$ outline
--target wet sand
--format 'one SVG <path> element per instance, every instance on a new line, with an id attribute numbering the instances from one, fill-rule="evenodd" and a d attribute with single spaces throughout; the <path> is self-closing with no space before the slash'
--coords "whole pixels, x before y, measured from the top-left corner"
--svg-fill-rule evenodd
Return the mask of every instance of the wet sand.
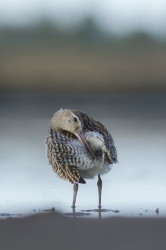
<path id="1" fill-rule="evenodd" d="M 0 220 L 0 249 L 7 250 L 13 249 L 14 250 L 21 250 L 38 249 L 42 250 L 51 249 L 77 249 L 81 250 L 86 249 L 92 249 L 99 250 L 111 249 L 115 250 L 119 249 L 134 250 L 146 249 L 155 250 L 162 250 L 166 249 L 166 239 L 165 235 L 166 229 L 166 218 L 120 218 L 116 217 L 99 220 L 95 219 L 81 219 L 67 218 L 55 212 L 51 212 L 44 214 L 36 215 L 24 218 L 9 218 L 4 220 Z"/>

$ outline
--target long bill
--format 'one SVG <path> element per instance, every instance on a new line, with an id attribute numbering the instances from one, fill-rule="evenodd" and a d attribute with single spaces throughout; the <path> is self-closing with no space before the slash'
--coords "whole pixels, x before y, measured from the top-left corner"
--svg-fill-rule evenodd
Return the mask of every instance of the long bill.
<path id="1" fill-rule="evenodd" d="M 94 158 L 98 158 L 97 157 L 87 142 L 85 137 L 82 132 L 79 132 L 75 133 L 75 134 L 80 142 L 84 145 L 85 145 L 85 146 L 90 153 Z"/>

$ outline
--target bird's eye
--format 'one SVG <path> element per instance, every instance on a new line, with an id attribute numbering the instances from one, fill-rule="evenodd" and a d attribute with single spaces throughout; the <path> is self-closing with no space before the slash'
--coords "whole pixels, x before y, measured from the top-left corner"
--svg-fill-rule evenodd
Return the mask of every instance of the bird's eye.
<path id="1" fill-rule="evenodd" d="M 75 122 L 78 122 L 77 118 L 75 117 L 73 118 Z"/>

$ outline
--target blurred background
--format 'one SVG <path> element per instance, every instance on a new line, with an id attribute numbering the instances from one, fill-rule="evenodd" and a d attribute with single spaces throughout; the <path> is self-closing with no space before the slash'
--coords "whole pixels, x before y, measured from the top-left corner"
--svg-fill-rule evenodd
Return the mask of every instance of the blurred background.
<path id="1" fill-rule="evenodd" d="M 55 201 L 61 203 L 62 207 L 69 206 L 72 195 L 72 186 L 58 179 L 47 162 L 44 144 L 47 133 L 47 127 L 52 114 L 59 108 L 70 108 L 82 110 L 103 123 L 113 135 L 119 156 L 119 164 L 113 168 L 112 172 L 105 177 L 105 189 L 103 196 L 106 206 L 121 210 L 130 207 L 154 209 L 161 206 L 163 215 L 165 214 L 166 202 L 164 196 L 166 189 L 165 179 L 166 117 L 165 113 L 166 107 L 166 2 L 162 0 L 114 0 L 110 1 L 106 0 L 61 0 L 54 1 L 46 0 L 0 0 L 0 152 L 0 159 L 1 211 L 17 212 L 19 207 L 23 207 L 22 212 L 30 203 L 32 208 L 39 209 L 45 207 L 55 206 Z M 95 181 L 89 181 L 89 185 L 81 186 L 79 204 L 93 207 L 97 204 L 97 193 Z M 68 199 L 61 194 L 68 189 Z M 96 193 L 96 200 L 91 199 Z M 129 209 L 128 215 L 133 212 Z"/>
<path id="2" fill-rule="evenodd" d="M 113 1 L 100 1 L 96 0 L 90 1 L 76 0 L 50 1 L 38 1 L 2 0 L 0 4 L 0 64 L 1 68 L 0 75 L 0 90 L 9 92 L 18 91 L 37 91 L 35 92 L 52 91 L 85 91 L 92 92 L 100 91 L 105 92 L 158 91 L 165 90 L 166 71 L 165 69 L 166 47 L 166 4 L 164 0 L 140 1 L 123 0 Z"/>

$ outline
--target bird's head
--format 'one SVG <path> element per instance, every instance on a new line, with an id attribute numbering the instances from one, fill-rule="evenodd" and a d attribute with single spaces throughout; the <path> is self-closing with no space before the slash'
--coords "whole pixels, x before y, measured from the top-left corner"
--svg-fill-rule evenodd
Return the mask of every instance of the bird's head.
<path id="1" fill-rule="evenodd" d="M 77 116 L 72 110 L 68 109 L 60 109 L 60 110 L 56 112 L 53 116 L 51 120 L 50 126 L 51 128 L 57 130 L 55 131 L 61 132 L 66 131 L 71 133 L 75 135 L 81 143 L 85 145 L 88 150 L 93 156 L 94 158 L 94 153 L 87 142 L 87 141 L 84 135 L 83 126 L 84 125 L 83 122 L 82 118 Z"/>
<path id="2" fill-rule="evenodd" d="M 75 115 L 73 111 L 69 109 L 60 109 L 60 110 L 56 112 L 53 116 L 51 120 L 51 127 L 56 130 L 59 131 L 66 131 L 75 134 L 79 133 L 83 131 L 83 123 L 81 119 Z"/>

